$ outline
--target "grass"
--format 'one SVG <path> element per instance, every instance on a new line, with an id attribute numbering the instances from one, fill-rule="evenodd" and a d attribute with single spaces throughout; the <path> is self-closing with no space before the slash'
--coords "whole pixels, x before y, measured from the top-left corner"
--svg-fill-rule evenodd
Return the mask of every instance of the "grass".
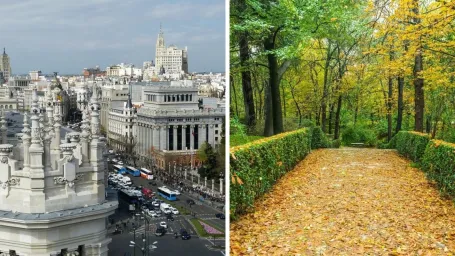
<path id="1" fill-rule="evenodd" d="M 195 218 L 191 219 L 190 220 L 192 224 L 193 224 L 199 237 L 224 237 L 224 233 L 225 232 L 217 228 L 212 225 L 205 222 L 199 219 Z M 208 234 L 200 223 L 199 221 L 203 222 L 217 230 L 223 233 L 223 234 Z"/>
<path id="2" fill-rule="evenodd" d="M 238 135 L 231 135 L 230 138 L 230 147 L 233 147 L 248 143 L 252 141 L 257 140 L 263 138 L 262 136 L 256 136 Z"/>

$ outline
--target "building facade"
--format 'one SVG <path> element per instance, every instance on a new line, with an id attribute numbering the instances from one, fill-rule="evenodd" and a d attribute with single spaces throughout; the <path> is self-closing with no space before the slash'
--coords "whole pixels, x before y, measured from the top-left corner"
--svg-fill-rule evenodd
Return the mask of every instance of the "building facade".
<path id="1" fill-rule="evenodd" d="M 38 95 L 35 87 L 32 91 L 32 106 L 29 114 L 25 113 L 23 133 L 18 135 L 19 143 L 15 146 L 7 144 L 6 135 L 8 131 L 3 116 L 0 129 L 0 181 L 2 185 L 0 189 L 0 233 L 4 235 L 0 241 L 0 254 L 28 256 L 71 255 L 99 255 L 108 256 L 107 246 L 111 240 L 107 235 L 107 217 L 113 214 L 118 205 L 116 200 L 105 197 L 105 171 L 102 156 L 103 146 L 99 136 L 99 105 L 96 98 L 91 99 L 92 107 L 91 113 L 85 113 L 81 133 L 69 133 L 70 143 L 63 142 L 60 133 L 61 121 L 60 102 L 58 98 L 59 88 L 52 90 L 49 84 L 45 97 L 46 107 L 41 109 L 38 103 Z"/>
<path id="2" fill-rule="evenodd" d="M 206 142 L 210 144 L 215 148 L 221 143 L 221 134 L 225 111 L 224 108 L 206 109 L 200 109 L 199 106 L 198 88 L 189 81 L 175 81 L 168 86 L 152 86 L 143 89 L 144 105 L 137 110 L 137 119 L 136 134 L 139 139 L 136 145 L 137 154 L 142 158 L 153 158 L 156 164 L 159 168 L 166 169 L 180 159 L 185 158 L 188 165 L 190 160 L 189 156 L 193 154 Z"/>
<path id="3" fill-rule="evenodd" d="M 188 56 L 187 47 L 184 49 L 178 49 L 175 45 L 170 45 L 169 47 L 165 47 L 164 36 L 161 28 L 158 36 L 156 45 L 155 66 L 155 70 L 159 75 L 164 73 L 169 74 L 175 74 L 188 73 Z"/>
<path id="4" fill-rule="evenodd" d="M 132 153 L 133 148 L 141 138 L 136 137 L 136 108 L 133 106 L 131 98 L 131 86 L 130 84 L 127 101 L 125 101 L 122 107 L 117 107 L 110 109 L 109 113 L 108 128 L 107 135 L 108 133 L 108 142 L 111 147 L 119 151 L 127 152 L 128 153 Z"/>
<path id="5" fill-rule="evenodd" d="M 97 76 L 97 77 L 101 76 L 105 76 L 106 75 L 106 71 L 102 71 L 97 65 L 95 68 L 85 68 L 82 73 L 83 73 L 84 78 L 88 78 L 93 76 Z"/>
<path id="6" fill-rule="evenodd" d="M 31 71 L 29 72 L 30 78 L 33 81 L 38 81 L 40 80 L 40 76 L 42 76 L 42 72 L 39 70 L 35 71 Z"/>
<path id="7" fill-rule="evenodd" d="M 3 50 L 3 54 L 1 55 L 0 64 L 0 71 L 3 73 L 3 77 L 7 82 L 12 75 L 12 72 L 10 63 L 10 59 L 6 52 L 5 47 Z"/>

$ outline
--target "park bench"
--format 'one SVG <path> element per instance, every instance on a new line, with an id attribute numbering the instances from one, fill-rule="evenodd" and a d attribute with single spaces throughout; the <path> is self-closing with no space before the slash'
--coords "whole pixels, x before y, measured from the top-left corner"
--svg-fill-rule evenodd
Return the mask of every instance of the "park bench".
<path id="1" fill-rule="evenodd" d="M 365 147 L 367 146 L 363 143 L 351 143 L 350 145 L 353 147 L 359 147 L 360 148 Z"/>

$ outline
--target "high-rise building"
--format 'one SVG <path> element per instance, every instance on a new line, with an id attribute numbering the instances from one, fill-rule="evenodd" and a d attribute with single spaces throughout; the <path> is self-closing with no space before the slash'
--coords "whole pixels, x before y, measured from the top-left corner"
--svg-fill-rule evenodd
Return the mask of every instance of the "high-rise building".
<path id="1" fill-rule="evenodd" d="M 3 54 L 1 55 L 0 64 L 0 72 L 2 72 L 5 80 L 8 81 L 11 75 L 11 69 L 9 56 L 6 53 L 5 47 L 3 50 Z"/>
<path id="2" fill-rule="evenodd" d="M 187 47 L 184 49 L 178 49 L 175 45 L 171 45 L 168 47 L 165 46 L 164 37 L 161 28 L 157 39 L 156 47 L 155 64 L 155 69 L 158 74 L 164 74 L 162 73 L 171 74 L 179 74 L 183 72 L 188 74 L 188 58 Z"/>

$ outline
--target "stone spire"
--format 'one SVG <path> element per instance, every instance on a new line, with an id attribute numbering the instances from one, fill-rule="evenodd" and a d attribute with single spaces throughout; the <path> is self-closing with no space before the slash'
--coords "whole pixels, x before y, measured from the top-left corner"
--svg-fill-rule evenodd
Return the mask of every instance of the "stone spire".
<path id="1" fill-rule="evenodd" d="M 39 117 L 40 109 L 38 103 L 38 101 L 37 90 L 35 86 L 32 91 L 32 95 L 31 114 L 31 119 L 32 123 L 31 130 L 31 138 L 32 136 L 31 147 L 34 148 L 41 148 L 40 131 Z"/>
<path id="2" fill-rule="evenodd" d="M 1 112 L 1 120 L 0 122 L 1 126 L 0 131 L 1 129 L 1 144 L 7 144 L 7 123 L 5 119 L 5 112 L 3 109 Z"/>
<path id="3" fill-rule="evenodd" d="M 131 109 L 133 106 L 131 97 L 132 91 L 132 87 L 131 83 L 132 75 L 131 78 L 129 82 L 128 95 L 127 104 L 126 102 L 126 107 L 127 109 Z"/>
<path id="4" fill-rule="evenodd" d="M 90 165 L 89 156 L 89 146 L 90 128 L 90 123 L 88 113 L 88 109 L 86 106 L 85 108 L 82 112 L 83 114 L 81 124 L 81 136 L 82 156 L 82 165 L 83 167 L 88 166 Z"/>
<path id="5" fill-rule="evenodd" d="M 30 165 L 29 149 L 31 140 L 30 132 L 31 132 L 30 126 L 28 122 L 28 113 L 26 112 L 24 113 L 23 126 L 22 132 L 23 134 L 22 139 L 24 147 L 23 146 L 24 160 L 24 164 L 23 162 L 24 167 L 23 170 L 27 172 Z"/>

